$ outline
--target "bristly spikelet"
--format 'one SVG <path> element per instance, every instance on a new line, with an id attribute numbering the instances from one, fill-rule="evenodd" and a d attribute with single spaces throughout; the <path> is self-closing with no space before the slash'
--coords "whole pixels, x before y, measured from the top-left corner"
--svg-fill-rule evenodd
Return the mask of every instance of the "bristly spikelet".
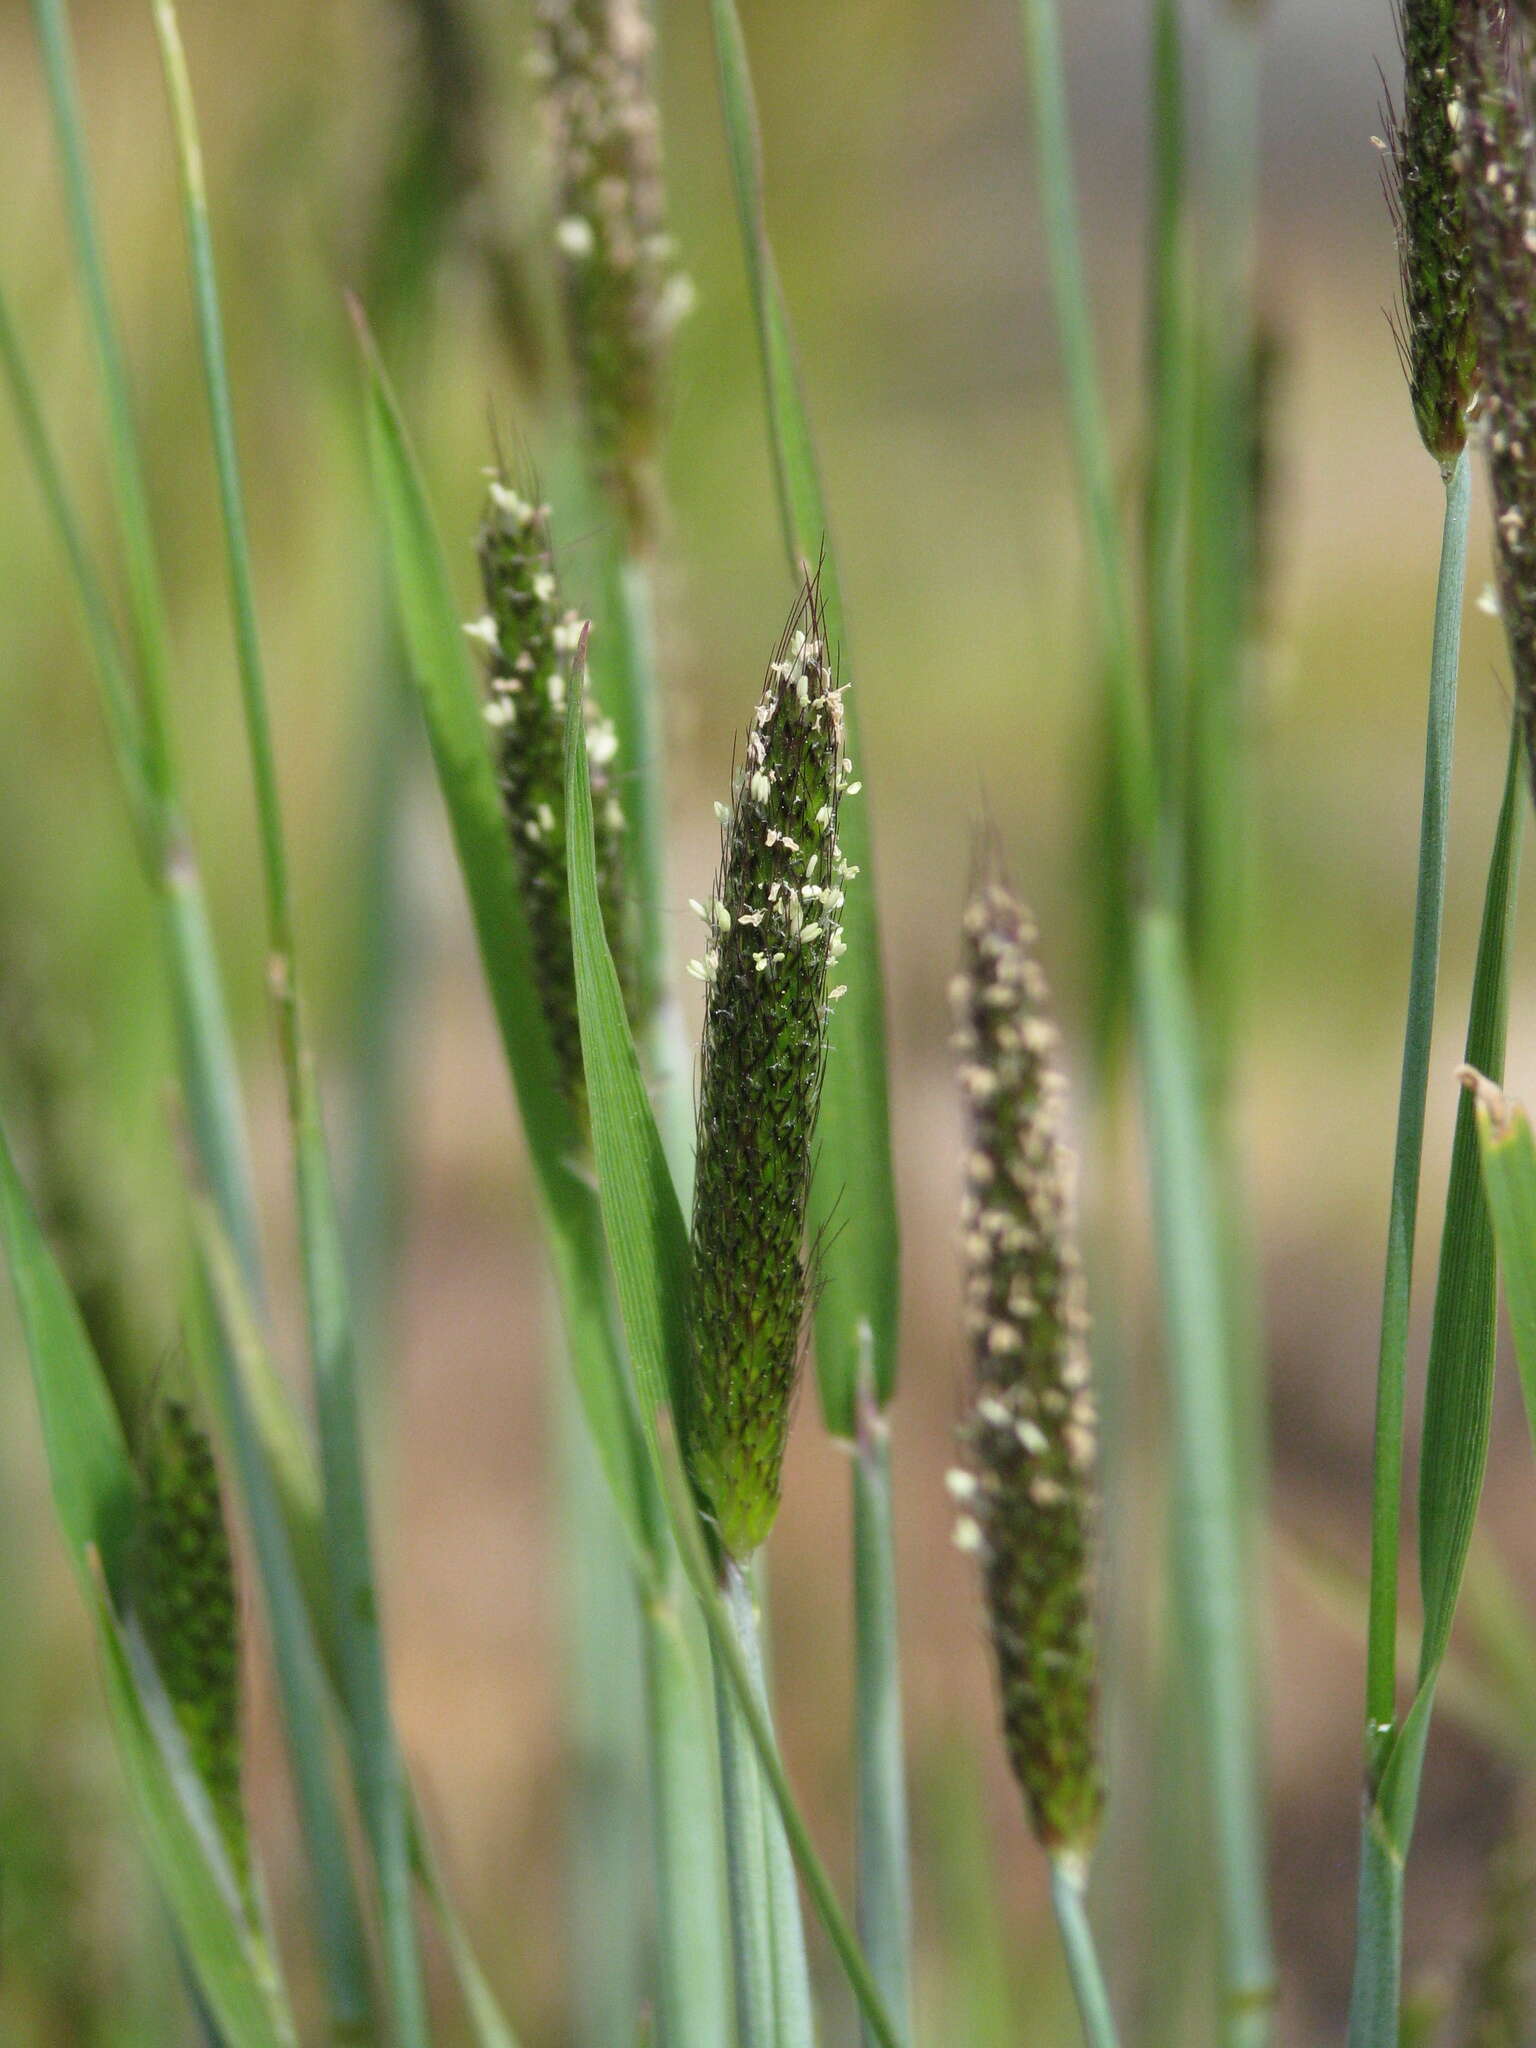
<path id="1" fill-rule="evenodd" d="M 1468 0 L 1457 30 L 1458 164 L 1465 189 L 1474 274 L 1481 389 L 1480 408 L 1494 513 L 1500 608 L 1510 651 L 1517 703 L 1536 777 L 1533 717 L 1536 713 L 1536 172 L 1529 108 L 1523 80 L 1524 51 L 1514 48 L 1504 8 L 1487 0 Z"/>
<path id="2" fill-rule="evenodd" d="M 585 1099 L 575 987 L 568 888 L 564 774 L 567 670 L 583 629 L 577 613 L 562 609 L 549 541 L 547 510 L 498 479 L 492 482 L 477 545 L 488 612 L 466 630 L 486 652 L 488 687 L 485 715 L 493 731 L 499 780 L 530 928 L 538 993 L 549 1030 L 562 1089 L 579 1115 Z M 588 694 L 585 699 L 587 749 L 593 796 L 598 877 L 607 934 L 626 994 L 633 996 L 633 974 L 623 876 L 624 816 L 612 784 L 617 737 Z"/>
<path id="3" fill-rule="evenodd" d="M 149 1649 L 204 1787 L 239 1886 L 248 1893 L 250 1878 L 249 1848 L 241 1789 L 240 1642 L 238 1594 L 218 1475 L 210 1445 L 185 1401 L 161 1397 L 146 1428 L 140 1458 L 141 1499 L 133 1566 L 134 1605 Z"/>
<path id="4" fill-rule="evenodd" d="M 809 583 L 767 674 L 728 810 L 722 807 L 723 857 L 712 899 L 694 906 L 706 926 L 705 949 L 690 970 L 706 984 L 692 1237 L 692 1322 L 695 1358 L 684 1430 L 692 1472 L 730 1556 L 744 1560 L 763 1542 L 775 1517 L 807 1305 L 806 1213 L 830 1008 L 842 991 L 827 984 L 843 949 L 841 919 L 845 887 L 855 874 L 840 852 L 837 829 L 841 797 L 856 792 L 816 585 Z"/>
<path id="5" fill-rule="evenodd" d="M 674 268 L 673 245 L 665 229 L 659 117 L 652 75 L 654 32 L 643 0 L 539 0 L 536 68 L 545 85 L 554 152 L 558 215 L 555 234 L 569 341 L 579 385 L 589 446 L 600 481 L 620 507 L 633 542 L 644 542 L 652 524 L 653 468 L 659 434 L 666 342 L 689 301 L 688 281 Z"/>
<path id="6" fill-rule="evenodd" d="M 1466 439 L 1466 411 L 1476 387 L 1477 353 L 1465 200 L 1455 165 L 1456 137 L 1454 125 L 1456 20 L 1462 0 L 1399 0 L 1397 15 L 1404 69 L 1401 111 L 1387 107 L 1384 183 L 1396 233 L 1400 271 L 1400 305 L 1395 327 L 1417 425 L 1426 449 L 1444 468 L 1454 463 Z"/>
<path id="7" fill-rule="evenodd" d="M 1005 885 L 989 879 L 978 887 L 964 914 L 963 966 L 953 986 L 959 1075 L 968 1126 L 968 1152 L 962 1224 L 974 1400 L 962 1433 L 967 1462 L 950 1477 L 961 1510 L 956 1539 L 981 1561 L 1007 1750 L 1038 1837 L 1049 1848 L 1088 1849 L 1096 1828 L 1102 1796 L 1095 1740 L 1096 1664 L 1092 1613 L 1091 1477 L 1097 1439 L 1080 1271 L 1074 1236 L 1069 1160 L 1061 1130 L 1063 1083 L 1053 1064 L 1056 1043 L 1027 914 Z"/>

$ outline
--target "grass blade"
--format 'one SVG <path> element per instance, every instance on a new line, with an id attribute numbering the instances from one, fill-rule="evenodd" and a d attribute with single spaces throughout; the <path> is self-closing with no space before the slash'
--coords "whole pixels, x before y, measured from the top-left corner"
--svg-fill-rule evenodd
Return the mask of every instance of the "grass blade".
<path id="1" fill-rule="evenodd" d="M 849 804 L 839 819 L 844 851 L 865 876 L 862 888 L 850 891 L 844 915 L 848 990 L 832 1022 L 812 1204 L 812 1231 L 835 1231 L 836 1252 L 826 1260 L 815 1318 L 818 1384 L 827 1427 L 842 1438 L 856 1438 L 859 1375 L 866 1352 L 882 1406 L 895 1385 L 899 1280 L 899 1249 L 887 1095 L 883 985 L 867 805 Z M 766 229 L 760 147 L 745 42 L 734 0 L 710 0 L 730 160 L 760 346 L 771 442 L 785 542 L 793 576 L 819 563 L 822 604 L 843 685 L 854 682 L 842 596 L 788 316 Z M 858 689 L 851 689 L 845 704 L 850 755 L 861 758 Z"/>
<path id="2" fill-rule="evenodd" d="M 1478 1504 L 1487 1452 L 1496 1336 L 1496 1251 L 1481 1184 L 1474 1101 L 1464 1093 L 1458 1108 L 1429 1352 L 1419 1483 L 1420 1577 L 1425 1619 L 1420 1679 L 1434 1671 L 1447 1647 Z M 1523 820 L 1518 783 L 1519 725 L 1516 719 L 1488 879 L 1466 1042 L 1466 1063 L 1496 1082 L 1502 1078 L 1508 1011 L 1510 949 Z"/>
<path id="3" fill-rule="evenodd" d="M 30 1360 L 56 1505 L 72 1563 L 97 1627 L 111 1722 L 147 1853 L 174 1918 L 185 1953 L 230 2048 L 293 2048 L 295 2037 L 261 1933 L 247 1922 L 228 1872 L 209 1857 L 206 1816 L 195 1811 L 151 1718 L 123 1640 L 109 1587 L 122 1593 L 138 1485 L 111 1399 L 71 1293 L 41 1234 L 4 1137 L 0 1132 L 0 1225 Z"/>
<path id="4" fill-rule="evenodd" d="M 1464 1070 L 1474 1092 L 1483 1185 L 1503 1272 L 1516 1360 L 1528 1421 L 1536 1440 L 1536 1146 L 1526 1111 L 1484 1076 Z"/>
<path id="5" fill-rule="evenodd" d="M 1372 1776 L 1383 1761 L 1396 1723 L 1397 1591 L 1403 1455 L 1403 1419 L 1411 1280 L 1445 885 L 1445 854 L 1470 492 L 1470 464 L 1464 449 L 1446 483 L 1445 513 L 1432 644 L 1417 887 L 1390 1208 L 1378 1368 L 1372 1472 L 1372 1530 L 1366 1714 Z"/>
<path id="6" fill-rule="evenodd" d="M 595 1199 L 575 1169 L 581 1141 L 557 1083 L 553 1053 L 540 1011 L 526 996 L 534 982 L 530 941 L 479 702 L 443 558 L 404 425 L 375 350 L 362 325 L 370 444 L 414 685 L 423 712 L 541 1200 L 580 1397 L 603 1468 L 637 1561 L 654 1556 L 660 1512 L 650 1494 L 644 1447 L 611 1321 L 604 1272 L 601 1220 Z"/>
<path id="7" fill-rule="evenodd" d="M 290 891 L 200 144 L 185 57 L 172 0 L 155 0 L 154 15 L 172 116 L 199 341 L 206 383 L 243 708 L 255 790 L 279 1035 L 287 1084 L 309 1336 L 321 1454 L 327 1555 L 333 1583 L 340 1666 L 358 1795 L 376 1869 L 386 1975 L 400 2048 L 425 2048 L 428 2035 L 426 1992 L 412 1909 L 407 1799 L 389 1700 L 378 1587 L 373 1563 L 355 1346 L 332 1173 L 323 1132 L 315 1073 L 303 1041 Z"/>
<path id="8" fill-rule="evenodd" d="M 1167 912 L 1150 912 L 1138 919 L 1135 966 L 1138 1031 L 1168 1356 L 1176 1413 L 1177 1504 L 1195 1667 L 1193 1675 L 1217 1854 L 1222 1945 L 1222 2040 L 1235 2045 L 1266 2039 L 1275 1984 L 1264 1885 L 1265 1858 L 1259 1746 L 1243 1572 L 1242 1514 L 1235 1481 L 1220 1242 L 1199 1088 L 1200 1063 L 1186 962 L 1178 927 Z"/>
<path id="9" fill-rule="evenodd" d="M 1437 1681 L 1448 1645 L 1486 1466 L 1496 1339 L 1496 1258 L 1494 1240 L 1480 1181 L 1475 1106 L 1465 1093 L 1458 1108 L 1431 1334 L 1420 1467 L 1420 1577 L 1425 1617 L 1416 1698 L 1383 1764 L 1375 1798 L 1367 1806 L 1362 1830 L 1360 1900 L 1349 2037 L 1350 2048 L 1395 2048 L 1400 2010 L 1403 1886 Z M 1509 951 L 1523 819 L 1519 786 L 1521 730 L 1515 719 L 1484 903 L 1466 1044 L 1468 1065 L 1495 1077 L 1501 1075 L 1507 1017 Z"/>
<path id="10" fill-rule="evenodd" d="M 84 293 L 107 429 L 109 478 L 126 565 L 142 696 L 145 770 L 156 801 L 170 797 L 175 778 L 169 727 L 168 634 L 145 481 L 123 353 L 113 314 L 94 206 L 65 0 L 32 0 L 64 184 L 67 211 Z"/>

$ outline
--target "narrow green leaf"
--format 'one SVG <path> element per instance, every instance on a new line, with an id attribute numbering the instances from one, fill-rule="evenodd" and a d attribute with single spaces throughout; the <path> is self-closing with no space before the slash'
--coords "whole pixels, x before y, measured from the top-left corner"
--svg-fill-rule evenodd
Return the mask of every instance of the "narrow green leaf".
<path id="1" fill-rule="evenodd" d="M 1483 1184 L 1503 1272 L 1515 1353 L 1528 1422 L 1536 1439 L 1536 1144 L 1525 1108 L 1507 1098 L 1492 1081 L 1468 1068 L 1465 1074 L 1473 1088 Z"/>
<path id="2" fill-rule="evenodd" d="M 1425 1619 L 1420 1676 L 1430 1675 L 1446 1649 L 1481 1490 L 1488 1445 L 1496 1333 L 1496 1253 L 1480 1176 L 1475 1105 L 1464 1093 L 1458 1109 L 1429 1350 L 1419 1482 L 1420 1573 Z M 1502 1077 L 1507 1022 L 1510 944 L 1523 818 L 1519 788 L 1520 722 L 1515 721 L 1483 912 L 1466 1044 L 1466 1063 L 1497 1083 Z"/>
<path id="3" fill-rule="evenodd" d="M 405 1784 L 389 1698 L 381 1609 L 371 1541 L 354 1331 L 342 1252 L 340 1222 L 312 1062 L 303 1038 L 290 887 L 211 234 L 201 148 L 188 73 L 173 0 L 155 0 L 154 13 L 175 141 L 200 352 L 205 376 L 244 720 L 255 792 L 278 1030 L 287 1087 L 309 1340 L 322 1464 L 322 1499 L 341 1674 L 359 1803 L 374 1858 L 386 1979 L 400 2048 L 427 2048 L 428 2020 L 425 1982 L 413 1914 Z"/>
<path id="4" fill-rule="evenodd" d="M 528 931 L 477 692 L 436 533 L 401 415 L 376 352 L 359 318 L 366 371 L 370 449 L 386 526 L 408 654 L 467 891 L 481 955 L 541 1198 L 579 1392 L 599 1456 L 638 1561 L 651 1558 L 657 1526 L 640 1435 L 609 1309 L 600 1218 L 596 1199 L 577 1171 L 580 1136 L 561 1093 L 543 1015 L 529 992 L 536 986 Z"/>
<path id="5" fill-rule="evenodd" d="M 882 969 L 867 802 L 845 802 L 838 821 L 844 852 L 863 873 L 844 910 L 847 991 L 831 1025 L 812 1200 L 812 1227 L 835 1241 L 824 1263 L 815 1316 L 817 1375 L 826 1425 L 833 1433 L 852 1440 L 857 1434 L 857 1396 L 861 1361 L 868 1357 L 882 1405 L 890 1399 L 896 1380 L 899 1289 L 899 1242 L 889 1121 Z M 822 602 L 841 683 L 854 683 L 843 600 L 788 315 L 767 232 L 759 137 L 745 42 L 734 0 L 710 0 L 727 139 L 759 342 L 782 525 L 792 575 L 819 564 Z M 850 755 L 862 762 L 859 691 L 851 687 L 845 705 Z"/>
<path id="6" fill-rule="evenodd" d="M 1496 1342 L 1496 1256 L 1493 1232 L 1480 1181 L 1476 1112 L 1471 1095 L 1463 1094 L 1457 1116 L 1430 1342 L 1420 1474 L 1420 1575 L 1425 1617 L 1416 1694 L 1408 1716 L 1386 1754 L 1375 1799 L 1367 1806 L 1362 1825 L 1360 1902 L 1348 2048 L 1396 2048 L 1401 1994 L 1402 1891 L 1438 1679 L 1447 1650 L 1473 1530 L 1487 1456 Z M 1521 720 L 1513 722 L 1503 793 L 1488 873 L 1466 1044 L 1467 1064 L 1495 1077 L 1502 1075 L 1508 997 L 1509 953 L 1523 820 L 1520 798 Z"/>
<path id="7" fill-rule="evenodd" d="M 1366 1711 L 1374 1767 L 1381 1762 L 1395 1722 L 1397 1607 L 1403 1454 L 1403 1423 L 1411 1280 L 1445 884 L 1446 845 L 1470 492 L 1470 463 L 1464 450 L 1447 482 L 1431 654 L 1417 885 L 1391 1194 L 1378 1365 L 1372 1476 L 1371 1578 Z"/>
<path id="8" fill-rule="evenodd" d="M 142 1838 L 176 1926 L 182 1946 L 226 2048 L 297 2048 L 298 2037 L 262 1937 L 244 1927 L 229 1888 L 209 1862 L 197 1823 L 191 1816 L 150 1722 L 133 1665 L 104 1583 L 97 1577 L 90 1587 L 114 1732 Z"/>
<path id="9" fill-rule="evenodd" d="M 56 1507 L 82 1587 L 89 1592 L 87 1546 L 99 1553 L 110 1584 L 118 1587 L 131 1528 L 137 1482 L 119 1421 L 72 1295 L 43 1238 L 5 1138 L 0 1129 L 0 1224 L 30 1361 Z"/>
<path id="10" fill-rule="evenodd" d="M 108 1585 L 121 1589 L 133 1520 L 137 1483 L 115 1410 L 73 1297 L 42 1235 L 4 1136 L 0 1131 L 0 1226 L 24 1332 L 58 1514 L 81 1588 L 97 1624 L 112 1725 L 147 1851 L 200 1985 L 231 2048 L 288 2048 L 295 2038 L 259 1934 L 247 1925 L 226 1865 L 209 1856 L 217 1835 L 206 1812 L 198 1819 L 155 1731 L 118 1629 Z"/>

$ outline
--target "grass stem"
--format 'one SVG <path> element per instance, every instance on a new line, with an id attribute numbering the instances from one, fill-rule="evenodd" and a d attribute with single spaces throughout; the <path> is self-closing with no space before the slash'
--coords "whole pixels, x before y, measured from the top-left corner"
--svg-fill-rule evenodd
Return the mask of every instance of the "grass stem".
<path id="1" fill-rule="evenodd" d="M 857 1923 L 862 1946 L 903 2045 L 911 2039 L 911 1907 L 894 1554 L 890 1450 L 887 1426 L 867 1381 L 861 1395 L 860 1431 L 853 1461 L 854 1590 L 857 1780 Z"/>
<path id="2" fill-rule="evenodd" d="M 1086 1906 L 1087 1867 L 1084 1858 L 1062 1851 L 1051 1858 L 1051 1896 L 1087 2048 L 1118 2048 L 1118 2038 Z"/>

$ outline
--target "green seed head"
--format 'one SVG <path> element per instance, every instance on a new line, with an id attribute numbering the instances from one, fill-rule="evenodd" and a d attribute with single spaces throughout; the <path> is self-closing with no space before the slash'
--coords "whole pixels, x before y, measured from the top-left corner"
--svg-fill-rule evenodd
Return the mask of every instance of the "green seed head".
<path id="1" fill-rule="evenodd" d="M 1476 385 L 1477 345 L 1473 322 L 1473 282 L 1464 197 L 1455 162 L 1455 39 L 1460 0 L 1399 0 L 1398 24 L 1405 69 L 1401 111 L 1387 107 L 1387 159 L 1384 180 L 1397 238 L 1400 269 L 1400 306 L 1395 328 L 1418 427 L 1426 449 L 1445 467 L 1454 462 L 1466 439 L 1465 415 Z"/>
<path id="2" fill-rule="evenodd" d="M 729 1555 L 745 1559 L 763 1542 L 775 1516 L 808 1300 L 805 1222 L 830 1007 L 842 990 L 828 985 L 843 948 L 841 917 L 845 888 L 854 875 L 840 851 L 836 827 L 841 796 L 857 789 L 844 748 L 844 724 L 815 584 L 809 584 L 772 663 L 750 728 L 730 807 L 722 807 L 723 857 L 713 897 L 695 907 L 705 923 L 704 952 L 690 969 L 706 986 L 692 1239 L 692 1309 L 696 1367 L 684 1427 L 691 1469 Z"/>
<path id="3" fill-rule="evenodd" d="M 240 1634 L 237 1586 L 217 1471 L 209 1442 L 185 1401 L 161 1397 L 145 1429 L 140 1459 L 141 1499 L 133 1568 L 134 1603 L 147 1643 L 205 1789 L 232 1865 L 243 1891 L 250 1885 L 250 1858 L 241 1788 Z"/>
<path id="4" fill-rule="evenodd" d="M 538 989 L 563 1091 L 579 1117 L 585 1102 L 570 923 L 563 768 L 568 667 L 583 628 L 577 614 L 561 608 L 545 509 L 499 480 L 492 483 L 478 545 L 487 613 L 466 630 L 484 648 L 489 682 L 485 715 L 492 730 L 501 790 L 529 923 Z M 588 693 L 585 699 L 586 740 L 593 795 L 599 885 L 609 943 L 634 1011 L 634 974 L 623 875 L 624 816 L 612 783 L 617 736 Z"/>
<path id="5" fill-rule="evenodd" d="M 1523 72 L 1525 49 L 1514 46 L 1503 8 L 1483 0 L 1469 0 L 1458 27 L 1457 159 L 1465 192 L 1473 261 L 1481 386 L 1480 408 L 1494 513 L 1499 599 L 1529 749 L 1536 703 L 1536 166 Z"/>
<path id="6" fill-rule="evenodd" d="M 1061 1131 L 1063 1083 L 1053 1064 L 1056 1043 L 1027 914 L 1004 884 L 990 879 L 977 890 L 965 911 L 963 965 L 954 985 L 960 1082 L 968 1128 L 967 1185 L 962 1214 L 967 1324 L 975 1397 L 962 1433 L 966 1465 L 950 1477 L 961 1510 L 956 1540 L 980 1557 L 1008 1752 L 1037 1836 L 1048 1848 L 1090 1846 L 1103 1798 L 1095 1743 L 1096 1667 L 1092 1609 L 1090 1485 L 1096 1438 L 1081 1277 L 1074 1237 L 1069 1162 Z"/>
<path id="7" fill-rule="evenodd" d="M 652 77 L 653 30 L 643 0 L 539 0 L 537 68 L 545 84 L 554 151 L 558 213 L 555 233 L 569 342 L 577 374 L 589 446 L 600 481 L 619 506 L 633 541 L 644 541 L 652 524 L 653 472 L 659 430 L 665 353 L 670 332 L 689 303 L 688 281 L 677 272 L 665 227 L 659 118 Z"/>

